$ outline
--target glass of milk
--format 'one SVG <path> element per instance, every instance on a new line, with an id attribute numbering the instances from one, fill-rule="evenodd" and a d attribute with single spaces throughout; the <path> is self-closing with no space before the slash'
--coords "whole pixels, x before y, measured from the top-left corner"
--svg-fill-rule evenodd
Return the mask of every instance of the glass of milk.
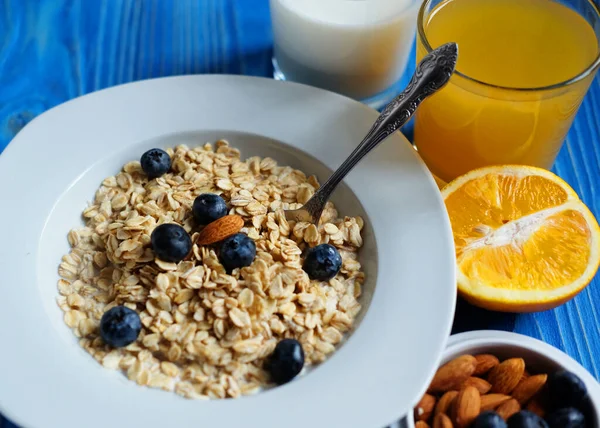
<path id="1" fill-rule="evenodd" d="M 417 15 L 421 0 L 270 0 L 274 39 L 274 78 L 308 84 L 340 93 L 362 101 L 376 108 L 383 107 L 399 90 L 398 83 L 404 71 L 414 39 Z"/>

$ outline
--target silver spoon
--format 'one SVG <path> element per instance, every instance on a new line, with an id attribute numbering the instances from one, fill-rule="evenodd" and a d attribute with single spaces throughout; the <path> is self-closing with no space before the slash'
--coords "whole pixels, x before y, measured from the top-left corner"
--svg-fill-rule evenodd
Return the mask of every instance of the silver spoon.
<path id="1" fill-rule="evenodd" d="M 285 210 L 286 220 L 302 221 L 317 224 L 327 201 L 334 190 L 341 181 L 363 157 L 389 136 L 396 131 L 408 121 L 423 100 L 443 87 L 449 80 L 456 66 L 458 50 L 456 43 L 447 43 L 434 50 L 424 57 L 417 67 L 406 89 L 387 105 L 363 140 L 343 163 L 301 208 L 294 210 Z"/>

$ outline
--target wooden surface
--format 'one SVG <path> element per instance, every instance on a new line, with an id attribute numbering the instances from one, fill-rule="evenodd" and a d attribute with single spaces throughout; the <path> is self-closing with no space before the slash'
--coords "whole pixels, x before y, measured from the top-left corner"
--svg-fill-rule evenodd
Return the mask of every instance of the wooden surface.
<path id="1" fill-rule="evenodd" d="M 270 76 L 272 38 L 267 0 L 0 0 L 0 152 L 31 119 L 56 105 L 78 96 L 104 88 L 132 81 L 170 75 L 202 73 L 224 73 Z M 514 331 L 539 338 L 565 351 L 583 364 L 598 379 L 600 375 L 600 308 L 595 308 L 595 302 L 600 303 L 600 281 L 597 277 L 590 286 L 572 301 L 555 310 L 536 314 L 518 315 L 489 313 L 459 302 L 454 331 L 488 328 Z M 600 217 L 600 82 L 597 77 L 580 110 L 555 167 L 555 171 L 573 186 L 597 217 Z M 4 420 L 4 427 L 13 425 Z"/>

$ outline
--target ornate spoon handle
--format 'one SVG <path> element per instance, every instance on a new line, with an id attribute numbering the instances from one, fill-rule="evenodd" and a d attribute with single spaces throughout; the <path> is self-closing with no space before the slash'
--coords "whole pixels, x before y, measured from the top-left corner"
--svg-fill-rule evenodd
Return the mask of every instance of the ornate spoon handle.
<path id="1" fill-rule="evenodd" d="M 396 131 L 409 120 L 423 100 L 443 87 L 449 80 L 455 68 L 457 59 L 458 49 L 456 43 L 449 43 L 439 47 L 424 57 L 417 67 L 406 89 L 386 106 L 368 133 L 361 142 L 343 163 L 316 192 L 303 208 L 311 214 L 313 221 L 318 222 L 325 203 L 335 188 L 341 181 L 362 158 L 390 135 Z"/>

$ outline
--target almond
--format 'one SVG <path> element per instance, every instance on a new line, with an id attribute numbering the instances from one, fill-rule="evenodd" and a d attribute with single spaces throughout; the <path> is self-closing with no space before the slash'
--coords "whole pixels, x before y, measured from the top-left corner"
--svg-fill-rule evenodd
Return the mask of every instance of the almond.
<path id="1" fill-rule="evenodd" d="M 434 411 L 435 415 L 442 413 L 449 415 L 449 410 L 452 408 L 454 401 L 458 395 L 458 391 L 448 391 L 439 399 Z"/>
<path id="2" fill-rule="evenodd" d="M 453 425 L 450 418 L 445 414 L 444 413 L 440 413 L 434 417 L 433 428 L 453 428 Z"/>
<path id="3" fill-rule="evenodd" d="M 467 386 L 473 386 L 478 390 L 481 395 L 487 394 L 490 390 L 492 386 L 489 382 L 481 378 L 475 377 L 470 377 L 461 384 L 460 389 L 464 388 Z"/>
<path id="4" fill-rule="evenodd" d="M 464 355 L 456 358 L 440 367 L 436 373 L 430 385 L 428 392 L 432 393 L 441 392 L 445 392 L 449 390 L 457 388 L 467 379 L 472 375 L 475 370 L 477 362 L 473 356 L 469 355 Z"/>
<path id="5" fill-rule="evenodd" d="M 505 421 L 509 418 L 514 414 L 520 411 L 521 407 L 518 401 L 514 399 L 510 399 L 502 404 L 496 409 L 496 413 L 498 413 Z"/>
<path id="6" fill-rule="evenodd" d="M 533 398 L 528 404 L 526 408 L 527 410 L 532 412 L 543 418 L 545 416 L 546 412 L 543 405 L 540 402 L 537 398 Z"/>
<path id="7" fill-rule="evenodd" d="M 458 428 L 463 428 L 468 427 L 479 414 L 480 410 L 481 397 L 477 389 L 472 386 L 468 386 L 461 390 L 454 403 L 453 410 L 453 418 L 455 423 Z"/>
<path id="8" fill-rule="evenodd" d="M 426 422 L 422 421 L 417 421 L 415 424 L 415 428 L 430 428 L 430 427 Z"/>
<path id="9" fill-rule="evenodd" d="M 545 384 L 548 376 L 544 374 L 537 375 L 531 376 L 522 380 L 512 392 L 511 395 L 522 405 L 528 402 L 532 397 L 538 393 Z"/>
<path id="10" fill-rule="evenodd" d="M 504 361 L 491 370 L 488 376 L 488 382 L 492 384 L 491 393 L 509 394 L 519 383 L 523 375 L 525 368 L 525 361 L 521 358 L 512 358 Z"/>
<path id="11" fill-rule="evenodd" d="M 499 364 L 499 360 L 496 356 L 489 354 L 480 354 L 475 356 L 476 361 L 477 359 L 477 364 L 476 369 L 474 373 L 475 376 L 481 376 L 487 374 L 488 372 Z"/>
<path id="12" fill-rule="evenodd" d="M 199 234 L 197 238 L 196 244 L 200 246 L 209 245 L 223 240 L 228 237 L 237 233 L 241 230 L 244 225 L 244 221 L 242 217 L 238 215 L 227 215 L 216 220 L 207 225 Z"/>
<path id="13" fill-rule="evenodd" d="M 436 398 L 429 394 L 425 394 L 421 399 L 417 405 L 414 410 L 414 416 L 415 420 L 420 421 L 425 421 L 429 420 L 433 412 L 434 408 L 436 404 Z"/>
<path id="14" fill-rule="evenodd" d="M 502 404 L 507 401 L 511 399 L 511 397 L 507 395 L 501 394 L 488 394 L 481 397 L 481 411 L 487 411 L 494 410 Z"/>

